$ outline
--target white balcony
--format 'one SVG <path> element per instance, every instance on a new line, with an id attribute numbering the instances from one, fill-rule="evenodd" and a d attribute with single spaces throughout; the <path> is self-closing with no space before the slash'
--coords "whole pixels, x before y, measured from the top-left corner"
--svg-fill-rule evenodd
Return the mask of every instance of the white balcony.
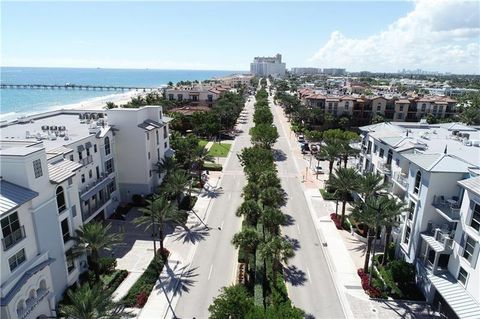
<path id="1" fill-rule="evenodd" d="M 407 174 L 399 172 L 395 172 L 392 177 L 392 180 L 404 190 L 407 190 L 408 188 L 408 183 Z"/>
<path id="2" fill-rule="evenodd" d="M 453 197 L 449 199 L 445 199 L 444 195 L 435 195 L 433 200 L 432 205 L 438 213 L 448 221 L 451 222 L 456 222 L 460 221 L 460 203 L 458 197 Z"/>

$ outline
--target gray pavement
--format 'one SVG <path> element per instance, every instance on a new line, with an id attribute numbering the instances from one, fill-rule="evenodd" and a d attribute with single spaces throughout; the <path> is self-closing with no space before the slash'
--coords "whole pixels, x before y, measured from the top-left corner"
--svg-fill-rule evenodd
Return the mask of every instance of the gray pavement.
<path id="1" fill-rule="evenodd" d="M 222 177 L 219 181 L 218 187 L 222 187 L 222 191 L 212 204 L 206 215 L 205 223 L 211 228 L 210 236 L 205 240 L 198 243 L 190 266 L 195 272 L 194 281 L 187 291 L 183 292 L 175 306 L 175 315 L 179 318 L 209 318 L 208 307 L 219 293 L 221 288 L 233 284 L 235 280 L 237 261 L 237 252 L 230 242 L 233 236 L 241 227 L 241 219 L 235 216 L 235 212 L 242 202 L 241 193 L 246 181 L 242 168 L 236 154 L 244 148 L 250 146 L 250 138 L 248 134 L 249 129 L 252 125 L 253 104 L 255 100 L 251 99 L 245 108 L 248 120 L 243 124 L 236 126 L 242 132 L 237 136 L 224 166 Z"/>

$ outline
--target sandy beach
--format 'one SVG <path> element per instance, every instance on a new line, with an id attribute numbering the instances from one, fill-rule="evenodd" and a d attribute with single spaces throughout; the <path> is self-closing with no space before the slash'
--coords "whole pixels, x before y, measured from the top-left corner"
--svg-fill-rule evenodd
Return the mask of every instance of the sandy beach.
<path id="1" fill-rule="evenodd" d="M 129 102 L 132 97 L 143 96 L 147 94 L 147 92 L 139 91 L 132 90 L 124 93 L 110 95 L 96 98 L 89 100 L 84 101 L 77 103 L 65 105 L 61 107 L 56 107 L 55 109 L 65 109 L 88 110 L 100 110 L 105 107 L 107 102 L 112 102 L 118 105 L 123 105 Z"/>

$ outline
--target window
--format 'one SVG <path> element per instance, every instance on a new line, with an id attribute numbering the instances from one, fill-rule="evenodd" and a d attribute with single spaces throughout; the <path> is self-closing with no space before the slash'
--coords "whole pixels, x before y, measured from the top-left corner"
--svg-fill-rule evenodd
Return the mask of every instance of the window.
<path id="1" fill-rule="evenodd" d="M 397 159 L 395 159 L 396 165 L 399 166 L 400 166 L 400 161 L 397 157 Z"/>
<path id="2" fill-rule="evenodd" d="M 34 160 L 33 163 L 34 174 L 35 178 L 38 178 L 42 176 L 43 175 L 41 161 L 40 159 L 36 159 L 38 160 Z"/>
<path id="3" fill-rule="evenodd" d="M 149 132 L 146 132 L 146 139 L 149 140 Z"/>
<path id="4" fill-rule="evenodd" d="M 378 146 L 376 145 L 374 145 L 374 151 L 372 151 L 376 154 L 378 150 Z"/>
<path id="5" fill-rule="evenodd" d="M 403 119 L 403 113 L 398 113 L 397 115 L 397 119 Z"/>
<path id="6" fill-rule="evenodd" d="M 74 205 L 71 206 L 71 211 L 72 217 L 76 217 L 77 213 L 76 210 L 76 206 Z"/>
<path id="7" fill-rule="evenodd" d="M 159 144 L 159 134 L 158 130 L 155 131 L 156 135 L 156 142 L 158 146 Z"/>
<path id="8" fill-rule="evenodd" d="M 404 106 L 402 105 L 399 106 L 399 111 L 402 112 L 403 112 Z"/>
<path id="9" fill-rule="evenodd" d="M 107 190 L 109 194 L 113 193 L 116 189 L 115 179 L 113 179 L 112 182 L 110 182 L 107 186 Z"/>
<path id="10" fill-rule="evenodd" d="M 97 146 L 98 145 L 94 144 L 94 153 L 97 153 Z"/>
<path id="11" fill-rule="evenodd" d="M 72 255 L 72 251 L 70 248 L 65 254 L 67 265 L 68 274 L 69 273 L 71 273 L 75 268 L 75 259 Z"/>
<path id="12" fill-rule="evenodd" d="M 99 166 L 96 166 L 96 178 L 99 179 L 100 177 L 100 175 Z"/>
<path id="13" fill-rule="evenodd" d="M 183 99 L 183 95 L 181 94 L 177 94 L 177 99 L 180 101 L 184 100 Z"/>
<path id="14" fill-rule="evenodd" d="M 114 166 L 113 159 L 110 159 L 105 162 L 105 172 L 106 170 L 107 174 L 112 174 L 110 173 L 114 172 Z"/>
<path id="15" fill-rule="evenodd" d="M 167 149 L 168 148 L 168 144 L 166 141 L 164 144 L 164 148 Z"/>
<path id="16" fill-rule="evenodd" d="M 381 148 L 379 153 L 379 157 L 382 158 L 384 157 L 384 150 L 385 149 Z"/>
<path id="17" fill-rule="evenodd" d="M 168 136 L 167 128 L 165 125 L 163 128 L 163 134 L 165 136 L 163 136 L 165 140 Z"/>
<path id="18" fill-rule="evenodd" d="M 66 208 L 66 204 L 63 187 L 59 186 L 56 190 L 56 198 L 58 213 L 61 214 Z"/>
<path id="19" fill-rule="evenodd" d="M 83 159 L 83 155 L 82 151 L 78 151 L 79 160 Z"/>
<path id="20" fill-rule="evenodd" d="M 404 243 L 407 244 L 408 244 L 410 236 L 411 229 L 410 226 L 407 225 L 406 227 L 405 234 Z"/>
<path id="21" fill-rule="evenodd" d="M 150 152 L 148 152 L 147 156 L 150 161 L 151 156 Z"/>
<path id="22" fill-rule="evenodd" d="M 470 262 L 472 262 L 472 260 L 475 248 L 476 243 L 474 239 L 471 237 L 467 235 L 466 238 L 463 255 L 464 258 L 466 259 Z"/>
<path id="23" fill-rule="evenodd" d="M 457 279 L 465 286 L 467 281 L 468 273 L 466 270 L 461 267 L 460 268 L 459 273 Z"/>
<path id="24" fill-rule="evenodd" d="M 81 182 L 84 183 L 85 183 L 85 176 L 83 173 L 81 176 Z"/>
<path id="25" fill-rule="evenodd" d="M 73 184 L 73 180 L 74 179 L 70 178 L 66 181 L 68 181 L 68 185 L 71 186 Z"/>
<path id="26" fill-rule="evenodd" d="M 168 95 L 169 99 L 170 100 L 174 100 L 174 94 L 170 94 Z"/>
<path id="27" fill-rule="evenodd" d="M 89 156 L 90 156 L 90 148 L 86 148 L 86 155 Z"/>
<path id="28" fill-rule="evenodd" d="M 209 102 L 212 102 L 213 100 L 213 95 L 207 95 L 207 98 Z"/>
<path id="29" fill-rule="evenodd" d="M 4 239 L 3 238 L 4 249 L 6 250 L 13 246 L 18 242 L 25 237 L 24 234 L 23 227 L 20 225 L 17 212 L 15 212 L 1 219 L 1 224 L 2 232 Z"/>
<path id="30" fill-rule="evenodd" d="M 157 160 L 160 161 L 160 151 L 157 147 Z"/>
<path id="31" fill-rule="evenodd" d="M 418 171 L 415 178 L 414 190 L 414 194 L 419 194 L 421 178 L 421 173 L 422 172 Z"/>
<path id="32" fill-rule="evenodd" d="M 26 260 L 25 251 L 26 250 L 22 249 L 14 255 L 8 259 L 10 271 L 13 271 Z"/>
<path id="33" fill-rule="evenodd" d="M 391 149 L 388 150 L 387 159 L 387 165 L 390 165 L 392 161 L 393 155 L 393 153 Z M 399 163 L 399 161 L 397 164 L 398 167 Z"/>
<path id="34" fill-rule="evenodd" d="M 381 111 L 381 106 L 380 103 L 377 107 L 377 111 Z"/>
<path id="35" fill-rule="evenodd" d="M 93 177 L 93 173 L 91 169 L 89 171 L 89 178 L 92 178 Z"/>
<path id="36" fill-rule="evenodd" d="M 70 161 L 74 161 L 74 156 L 72 155 L 70 155 L 69 158 Z"/>
<path id="37" fill-rule="evenodd" d="M 152 177 L 152 172 L 153 171 L 149 170 L 149 177 Z"/>
<path id="38" fill-rule="evenodd" d="M 470 206 L 472 207 L 473 205 L 472 212 L 472 216 L 470 224 L 471 227 L 480 232 L 480 205 L 472 201 Z"/>
<path id="39" fill-rule="evenodd" d="M 421 111 L 424 112 L 425 112 L 426 108 L 426 104 L 424 102 L 421 107 Z"/>
<path id="40" fill-rule="evenodd" d="M 411 201 L 409 205 L 408 212 L 408 218 L 409 220 L 413 220 L 414 215 L 416 206 L 414 202 Z"/>
<path id="41" fill-rule="evenodd" d="M 109 155 L 111 151 L 110 146 L 109 137 L 105 137 L 104 144 L 105 142 L 105 155 Z"/>
<path id="42" fill-rule="evenodd" d="M 63 239 L 64 243 L 68 242 L 70 239 L 70 232 L 69 230 L 68 217 L 61 222 L 61 227 Z"/>

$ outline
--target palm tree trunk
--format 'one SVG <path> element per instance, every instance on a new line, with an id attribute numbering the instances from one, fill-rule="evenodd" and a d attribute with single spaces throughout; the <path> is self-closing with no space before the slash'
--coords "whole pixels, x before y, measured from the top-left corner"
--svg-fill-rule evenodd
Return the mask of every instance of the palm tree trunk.
<path id="1" fill-rule="evenodd" d="M 335 161 L 331 160 L 329 162 L 329 181 L 330 179 L 332 174 L 334 162 Z"/>
<path id="2" fill-rule="evenodd" d="M 392 226 L 386 226 L 385 237 L 385 245 L 383 253 L 382 264 L 382 265 L 386 265 L 386 264 L 388 257 L 388 247 L 390 242 L 390 238 L 392 229 Z"/>
<path id="3" fill-rule="evenodd" d="M 92 250 L 91 254 L 90 259 L 92 266 L 92 270 L 94 271 L 94 275 L 97 283 L 100 278 L 100 271 L 99 262 L 99 258 L 97 250 Z"/>
<path id="4" fill-rule="evenodd" d="M 369 227 L 367 235 L 367 247 L 364 264 L 364 272 L 367 273 L 369 272 L 369 267 L 368 269 L 369 264 L 369 260 L 372 246 L 372 243 L 374 238 L 371 233 L 371 229 Z"/>
<path id="5" fill-rule="evenodd" d="M 344 155 L 343 159 L 344 161 L 344 168 L 347 168 L 348 156 L 349 155 Z"/>
<path id="6" fill-rule="evenodd" d="M 343 226 L 345 217 L 346 205 L 346 201 L 347 200 L 343 199 L 342 206 L 341 222 L 342 228 Z"/>

